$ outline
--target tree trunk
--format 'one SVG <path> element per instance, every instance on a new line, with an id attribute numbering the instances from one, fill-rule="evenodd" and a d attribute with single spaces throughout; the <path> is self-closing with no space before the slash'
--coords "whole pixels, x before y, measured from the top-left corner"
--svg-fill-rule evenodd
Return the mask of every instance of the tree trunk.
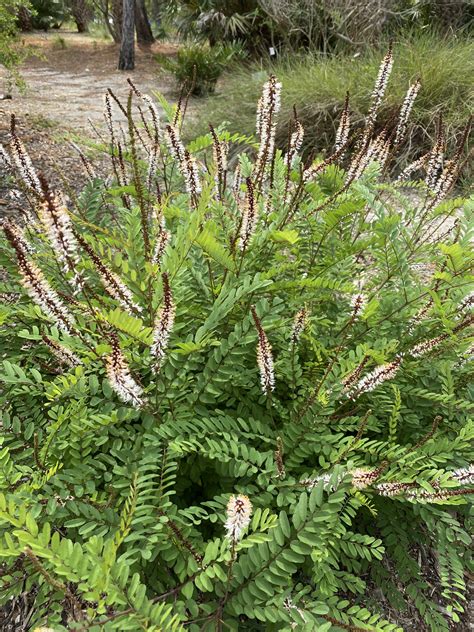
<path id="1" fill-rule="evenodd" d="M 134 40 L 135 36 L 135 5 L 134 0 L 123 0 L 123 11 L 122 32 L 122 36 L 118 67 L 119 70 L 133 70 L 135 66 L 135 44 Z"/>
<path id="2" fill-rule="evenodd" d="M 18 10 L 18 23 L 21 31 L 32 31 L 33 29 L 31 13 L 26 6 L 20 6 Z"/>
<path id="3" fill-rule="evenodd" d="M 71 12 L 79 33 L 83 33 L 88 31 L 88 25 L 92 17 L 92 13 L 90 8 L 87 3 L 87 0 L 71 0 L 70 7 L 71 5 Z"/>
<path id="4" fill-rule="evenodd" d="M 148 17 L 145 4 L 145 0 L 135 0 L 135 25 L 138 43 L 144 46 L 148 46 L 154 43 L 154 38 Z"/>
<path id="5" fill-rule="evenodd" d="M 111 4 L 111 8 L 112 24 L 108 26 L 111 27 L 112 33 L 111 33 L 115 43 L 120 43 L 122 38 L 122 32 L 123 10 L 123 0 L 112 0 Z"/>

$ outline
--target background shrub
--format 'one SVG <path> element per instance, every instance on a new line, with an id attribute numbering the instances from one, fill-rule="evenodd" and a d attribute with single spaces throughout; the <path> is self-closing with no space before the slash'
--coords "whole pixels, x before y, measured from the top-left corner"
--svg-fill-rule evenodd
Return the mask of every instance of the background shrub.
<path id="1" fill-rule="evenodd" d="M 245 56 L 245 52 L 241 44 L 237 42 L 232 44 L 218 45 L 208 48 L 200 44 L 180 48 L 174 58 L 164 55 L 158 55 L 157 59 L 163 68 L 173 73 L 179 85 L 184 85 L 192 89 L 192 93 L 197 96 L 203 96 L 214 92 L 216 83 L 223 71 L 233 67 L 237 60 L 242 60 Z"/>
<path id="2" fill-rule="evenodd" d="M 472 3 L 468 0 L 369 0 L 362 2 L 355 0 L 173 0 L 168 3 L 168 11 L 182 36 L 206 39 L 212 45 L 220 41 L 233 41 L 237 38 L 244 42 L 250 53 L 267 56 L 269 47 L 273 47 L 282 52 L 303 49 L 315 52 L 356 51 L 379 42 L 382 37 L 386 38 L 400 35 L 403 31 L 414 27 L 420 29 L 438 29 L 451 34 L 458 29 L 472 27 L 474 12 Z"/>

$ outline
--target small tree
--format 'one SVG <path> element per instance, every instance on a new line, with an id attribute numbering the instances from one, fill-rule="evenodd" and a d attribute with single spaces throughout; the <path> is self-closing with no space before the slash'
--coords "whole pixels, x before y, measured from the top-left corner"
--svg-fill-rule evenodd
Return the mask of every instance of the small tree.
<path id="1" fill-rule="evenodd" d="M 118 67 L 119 70 L 133 70 L 135 66 L 134 31 L 135 29 L 135 4 L 134 0 L 123 0 L 123 10 L 122 33 Z"/>

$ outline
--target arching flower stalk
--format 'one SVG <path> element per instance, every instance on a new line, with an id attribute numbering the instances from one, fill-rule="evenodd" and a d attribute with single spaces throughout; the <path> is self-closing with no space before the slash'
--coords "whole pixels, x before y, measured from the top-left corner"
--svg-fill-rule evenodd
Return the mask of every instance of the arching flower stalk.
<path id="1" fill-rule="evenodd" d="M 311 181 L 318 175 L 323 172 L 326 168 L 337 161 L 343 154 L 347 146 L 347 143 L 338 149 L 331 155 L 320 163 L 313 165 L 313 164 L 306 168 L 303 173 L 303 180 L 305 183 Z"/>
<path id="2" fill-rule="evenodd" d="M 71 141 L 69 143 L 73 149 L 77 152 L 86 172 L 88 177 L 90 181 L 92 181 L 97 178 L 97 175 L 94 168 L 92 163 L 77 144 Z"/>
<path id="3" fill-rule="evenodd" d="M 444 502 L 450 498 L 467 494 L 472 494 L 474 490 L 470 489 L 456 488 L 458 489 L 439 489 L 439 491 L 431 492 L 421 487 L 417 487 L 406 492 L 406 497 L 417 501 L 422 500 L 426 502 Z M 436 486 L 433 482 L 431 486 L 435 487 Z"/>
<path id="4" fill-rule="evenodd" d="M 40 197 L 42 194 L 42 189 L 40 181 L 32 162 L 22 142 L 16 133 L 16 120 L 13 114 L 11 116 L 10 143 L 10 151 L 21 178 L 25 185 L 34 193 Z"/>
<path id="5" fill-rule="evenodd" d="M 26 257 L 34 253 L 34 248 L 27 240 L 25 236 L 24 231 L 19 225 L 5 217 L 2 221 L 1 225 L 8 239 L 18 253 L 20 250 L 24 257 Z"/>
<path id="6" fill-rule="evenodd" d="M 254 306 L 252 306 L 251 311 L 258 334 L 257 353 L 257 361 L 260 373 L 260 380 L 263 393 L 268 396 L 274 389 L 275 384 L 274 367 L 272 352 L 272 348 L 259 319 Z"/>
<path id="7" fill-rule="evenodd" d="M 113 116 L 111 99 L 110 95 L 107 91 L 104 96 L 104 116 L 107 128 L 109 133 L 110 143 L 113 146 L 115 143 L 115 134 L 113 122 Z"/>
<path id="8" fill-rule="evenodd" d="M 153 255 L 152 259 L 152 263 L 160 265 L 165 249 L 169 242 L 170 238 L 170 233 L 166 229 L 163 216 L 159 220 L 159 230 L 156 241 Z"/>
<path id="9" fill-rule="evenodd" d="M 375 490 L 378 494 L 382 496 L 391 497 L 405 494 L 409 490 L 416 486 L 416 483 L 412 482 L 386 482 L 375 485 Z"/>
<path id="10" fill-rule="evenodd" d="M 387 129 L 383 129 L 378 136 L 369 143 L 367 147 L 362 149 L 355 157 L 352 161 L 349 167 L 346 178 L 346 184 L 351 183 L 359 179 L 365 171 L 369 164 L 376 161 L 380 163 L 383 168 L 387 160 L 390 148 L 390 143 L 387 137 Z"/>
<path id="11" fill-rule="evenodd" d="M 240 196 L 240 189 L 242 182 L 241 170 L 240 163 L 238 163 L 235 168 L 233 176 L 232 185 L 232 194 L 234 199 L 238 204 Z"/>
<path id="12" fill-rule="evenodd" d="M 181 140 L 180 136 L 179 131 L 175 126 L 171 125 L 166 125 L 166 141 L 169 148 L 171 154 L 180 165 L 184 162 L 185 158 L 185 148 Z"/>
<path id="13" fill-rule="evenodd" d="M 449 337 L 446 333 L 441 335 L 436 337 L 422 342 L 416 345 L 409 350 L 409 354 L 413 357 L 420 357 L 428 353 L 438 346 Z"/>
<path id="14" fill-rule="evenodd" d="M 343 111 L 342 111 L 335 139 L 335 152 L 341 149 L 347 144 L 349 136 L 350 130 L 350 123 L 349 100 L 349 91 L 346 94 Z"/>
<path id="15" fill-rule="evenodd" d="M 118 183 L 120 187 L 126 187 L 128 183 L 128 180 L 126 166 L 123 154 L 123 149 L 120 140 L 117 144 L 117 151 L 118 157 L 117 161 L 118 165 L 116 172 Z"/>
<path id="16" fill-rule="evenodd" d="M 348 393 L 359 379 L 370 357 L 366 355 L 362 360 L 359 365 L 344 378 L 342 379 L 341 383 L 343 387 L 343 392 Z"/>
<path id="17" fill-rule="evenodd" d="M 429 207 L 430 209 L 434 208 L 444 200 L 453 186 L 458 176 L 459 166 L 456 160 L 446 161 L 445 166 L 441 175 L 436 182 L 433 189 L 434 196 L 430 203 Z"/>
<path id="18" fill-rule="evenodd" d="M 130 290 L 122 281 L 119 276 L 107 267 L 96 254 L 88 243 L 81 237 L 77 237 L 81 246 L 87 253 L 91 259 L 105 289 L 108 294 L 114 299 L 126 310 L 130 312 L 142 312 L 141 308 L 134 300 L 133 294 Z"/>
<path id="19" fill-rule="evenodd" d="M 213 147 L 213 158 L 215 166 L 215 175 L 214 177 L 216 185 L 216 193 L 218 201 L 222 199 L 222 193 L 225 187 L 227 170 L 228 170 L 228 164 L 227 160 L 228 156 L 228 144 L 224 141 L 220 141 L 216 132 L 213 126 L 209 123 L 209 127 L 212 139 Z"/>
<path id="20" fill-rule="evenodd" d="M 307 309 L 303 306 L 296 314 L 294 318 L 293 323 L 291 334 L 291 344 L 296 345 L 300 338 L 301 334 L 305 328 L 307 324 L 308 314 Z"/>
<path id="21" fill-rule="evenodd" d="M 153 181 L 156 175 L 158 159 L 159 155 L 159 144 L 154 144 L 150 150 L 148 161 L 148 166 L 146 182 L 146 187 L 149 192 L 152 187 Z"/>
<path id="22" fill-rule="evenodd" d="M 38 266 L 27 258 L 28 250 L 25 240 L 21 236 L 21 231 L 12 222 L 3 222 L 3 229 L 8 240 L 14 249 L 17 257 L 18 267 L 22 278 L 21 283 L 32 299 L 40 308 L 57 326 L 62 331 L 70 335 L 76 333 L 74 328 L 75 322 L 74 318 L 63 303 L 54 289 L 51 287 Z"/>
<path id="23" fill-rule="evenodd" d="M 64 345 L 44 334 L 42 337 L 43 342 L 46 344 L 60 364 L 70 367 L 82 365 L 82 362 L 80 358 Z"/>
<path id="24" fill-rule="evenodd" d="M 169 283 L 168 273 L 162 273 L 163 291 L 163 306 L 156 315 L 153 333 L 153 343 L 151 347 L 151 354 L 155 361 L 155 371 L 158 372 L 167 350 L 170 336 L 174 323 L 176 310 L 172 294 Z"/>
<path id="25" fill-rule="evenodd" d="M 352 475 L 352 484 L 356 489 L 360 490 L 365 488 L 373 484 L 380 476 L 386 467 L 387 465 L 383 464 L 376 468 L 356 468 L 349 473 Z"/>
<path id="26" fill-rule="evenodd" d="M 470 465 L 464 468 L 460 468 L 452 472 L 451 471 L 451 476 L 462 485 L 474 484 L 474 465 L 470 463 Z"/>
<path id="27" fill-rule="evenodd" d="M 274 157 L 276 128 L 277 116 L 281 106 L 281 83 L 277 81 L 275 76 L 271 75 L 269 79 L 264 85 L 261 98 L 258 103 L 257 112 L 257 133 L 260 138 L 260 143 L 257 158 L 255 165 L 255 171 L 257 178 L 262 177 L 266 166 L 272 163 Z"/>
<path id="28" fill-rule="evenodd" d="M 398 371 L 401 364 L 401 358 L 396 358 L 393 362 L 378 366 L 360 380 L 348 395 L 351 399 L 355 400 L 363 393 L 372 391 L 384 382 L 393 378 Z"/>
<path id="29" fill-rule="evenodd" d="M 414 316 L 410 318 L 409 323 L 408 332 L 412 334 L 417 325 L 421 323 L 425 318 L 425 317 L 433 306 L 433 299 L 429 298 L 427 302 L 422 306 Z"/>
<path id="30" fill-rule="evenodd" d="M 6 171 L 10 172 L 13 168 L 13 164 L 7 151 L 4 146 L 0 143 L 0 166 L 2 166 Z"/>
<path id="31" fill-rule="evenodd" d="M 449 338 L 449 334 L 445 333 L 431 339 L 429 339 L 417 344 L 408 351 L 408 354 L 414 357 L 420 357 L 428 353 L 437 347 L 443 342 Z M 474 320 L 474 316 L 470 315 L 453 328 L 453 334 L 457 333 L 461 331 L 472 324 Z"/>
<path id="32" fill-rule="evenodd" d="M 112 350 L 111 354 L 105 359 L 107 378 L 112 388 L 123 402 L 134 404 L 133 405 L 141 408 L 145 402 L 143 398 L 143 389 L 134 379 L 131 374 L 129 366 L 124 355 L 121 350 L 117 336 L 113 336 L 111 340 Z"/>
<path id="33" fill-rule="evenodd" d="M 443 166 L 445 147 L 446 143 L 444 129 L 441 116 L 440 116 L 437 133 L 436 141 L 429 155 L 427 166 L 427 171 L 425 180 L 426 186 L 430 189 L 434 190 L 439 179 L 443 171 Z"/>
<path id="34" fill-rule="evenodd" d="M 241 538 L 244 531 L 249 526 L 252 512 L 252 504 L 247 496 L 241 494 L 236 496 L 232 495 L 229 500 L 227 506 L 225 527 L 227 538 L 235 545 Z"/>
<path id="35" fill-rule="evenodd" d="M 470 310 L 474 307 L 474 291 L 472 291 L 460 302 L 459 307 L 459 311 L 462 312 Z"/>
<path id="36" fill-rule="evenodd" d="M 43 198 L 39 205 L 37 210 L 38 216 L 44 228 L 59 263 L 61 263 L 65 272 L 74 270 L 78 257 L 77 253 L 78 247 L 68 209 L 60 195 L 50 190 L 46 181 L 44 178 L 40 178 L 43 192 Z"/>
<path id="37" fill-rule="evenodd" d="M 304 129 L 301 123 L 296 117 L 296 110 L 295 112 L 295 118 L 293 122 L 293 131 L 291 134 L 289 141 L 288 151 L 284 159 L 286 167 L 285 187 L 284 194 L 284 204 L 286 204 L 290 187 L 291 170 L 297 158 L 303 143 L 304 135 Z"/>
<path id="38" fill-rule="evenodd" d="M 392 45 L 390 44 L 389 48 L 383 60 L 382 61 L 371 98 L 371 105 L 367 116 L 367 120 L 364 135 L 364 140 L 368 141 L 372 133 L 380 105 L 385 94 L 388 82 L 393 66 L 393 56 Z"/>
<path id="39" fill-rule="evenodd" d="M 406 135 L 408 121 L 416 98 L 421 87 L 421 82 L 419 77 L 408 89 L 401 108 L 396 129 L 395 131 L 394 146 L 400 145 L 403 141 Z"/>
<path id="40" fill-rule="evenodd" d="M 304 127 L 298 119 L 295 119 L 293 125 L 294 123 L 294 130 L 291 135 L 287 154 L 285 160 L 287 167 L 288 172 L 293 165 L 302 146 L 304 138 Z"/>
<path id="41" fill-rule="evenodd" d="M 141 99 L 145 104 L 148 110 L 153 126 L 153 134 L 150 134 L 148 127 L 146 129 L 150 139 L 153 144 L 158 144 L 161 136 L 160 115 L 158 110 L 155 104 L 149 95 L 145 94 L 141 94 Z"/>
<path id="42" fill-rule="evenodd" d="M 426 154 L 425 154 L 411 163 L 401 172 L 396 181 L 401 182 L 408 180 L 411 175 L 417 171 L 425 168 L 429 160 L 430 156 L 430 151 Z"/>
<path id="43" fill-rule="evenodd" d="M 246 178 L 247 192 L 246 198 L 244 203 L 244 207 L 240 229 L 240 241 L 239 246 L 241 251 L 245 252 L 255 231 L 258 218 L 258 212 L 253 184 L 251 178 Z"/>
<path id="44" fill-rule="evenodd" d="M 351 299 L 352 313 L 351 318 L 354 322 L 360 315 L 367 303 L 367 299 L 365 295 L 361 293 L 356 293 L 358 294 L 353 295 Z"/>
<path id="45" fill-rule="evenodd" d="M 196 197 L 202 190 L 197 162 L 195 158 L 191 155 L 189 151 L 185 149 L 185 161 L 182 167 L 182 171 L 185 182 L 186 190 L 191 197 Z"/>
<path id="46" fill-rule="evenodd" d="M 201 191 L 201 185 L 196 161 L 185 148 L 181 140 L 179 132 L 177 127 L 172 125 L 166 125 L 166 140 L 171 154 L 177 162 L 182 176 L 183 176 L 187 193 L 191 196 L 197 196 Z"/>

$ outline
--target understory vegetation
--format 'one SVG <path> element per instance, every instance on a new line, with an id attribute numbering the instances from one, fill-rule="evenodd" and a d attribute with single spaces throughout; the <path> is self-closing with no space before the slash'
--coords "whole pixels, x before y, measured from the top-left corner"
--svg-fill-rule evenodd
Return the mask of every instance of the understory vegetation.
<path id="1" fill-rule="evenodd" d="M 474 95 L 471 77 L 474 72 L 474 43 L 468 35 L 455 38 L 431 31 L 424 32 L 416 31 L 411 34 L 405 33 L 394 42 L 394 50 L 398 63 L 392 74 L 380 115 L 381 122 L 396 125 L 396 112 L 408 86 L 419 77 L 422 87 L 412 110 L 410 132 L 405 144 L 406 151 L 400 152 L 396 159 L 403 164 L 417 152 L 426 152 L 433 142 L 438 118 L 442 114 L 448 137 L 453 138 L 459 133 L 473 108 Z M 369 104 L 372 84 L 377 73 L 380 57 L 380 48 L 373 47 L 353 56 L 344 53 L 332 56 L 324 56 L 317 53 L 283 55 L 281 60 L 266 66 L 280 78 L 286 96 L 277 128 L 277 145 L 283 148 L 287 141 L 289 125 L 295 109 L 306 130 L 304 145 L 305 154 L 324 151 L 331 144 L 338 124 L 338 117 L 349 90 L 353 121 L 362 127 Z M 224 79 L 217 95 L 206 101 L 198 111 L 196 128 L 199 133 L 208 121 L 226 121 L 231 131 L 251 134 L 254 124 L 254 107 L 265 71 L 258 65 L 232 70 Z"/>
<path id="2" fill-rule="evenodd" d="M 14 194 L 31 202 L 28 216 L 2 222 L 0 336 L 0 404 L 2 412 L 0 463 L 0 510 L 1 604 L 33 602 L 30 625 L 81 631 L 251 630 L 402 631 L 394 613 L 416 611 L 430 631 L 442 632 L 461 624 L 466 602 L 465 570 L 469 568 L 469 495 L 472 491 L 473 411 L 469 364 L 472 353 L 472 200 L 449 196 L 465 164 L 469 123 L 446 149 L 446 128 L 440 122 L 430 151 L 392 179 L 396 156 L 410 137 L 409 115 L 422 94 L 417 83 L 404 82 L 391 127 L 380 127 L 394 55 L 388 50 L 364 111 L 364 126 L 351 124 L 351 101 L 339 110 L 339 126 L 327 146 L 326 160 L 301 157 L 304 138 L 318 132 L 303 125 L 298 107 L 284 151 L 276 148 L 277 120 L 294 102 L 273 75 L 266 80 L 258 105 L 256 136 L 212 127 L 185 147 L 182 140 L 186 102 L 173 106 L 160 99 L 164 114 L 132 84 L 126 104 L 109 91 L 105 98 L 106 136 L 100 133 L 93 147 L 111 155 L 110 177 L 99 179 L 88 156 L 79 149 L 77 166 L 89 179 L 79 196 L 54 191 L 32 163 L 12 119 L 10 146 L 0 151 Z M 424 559 L 431 558 L 438 580 L 435 592 L 424 572 Z"/>

